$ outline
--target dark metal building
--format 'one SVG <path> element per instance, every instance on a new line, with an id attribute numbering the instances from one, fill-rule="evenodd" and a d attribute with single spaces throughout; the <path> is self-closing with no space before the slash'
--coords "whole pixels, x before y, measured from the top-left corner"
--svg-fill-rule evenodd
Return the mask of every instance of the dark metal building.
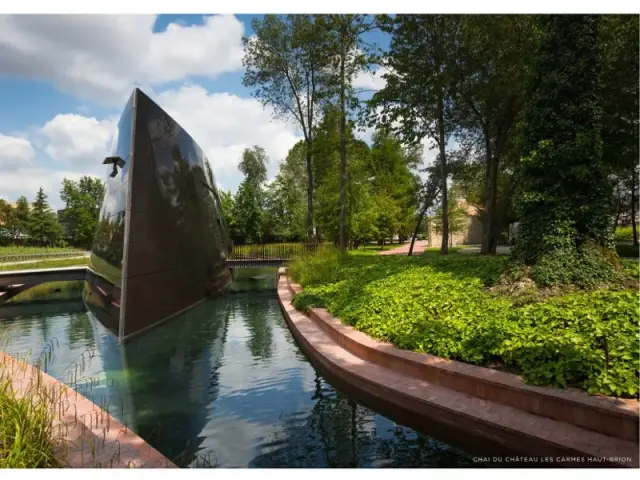
<path id="1" fill-rule="evenodd" d="M 90 259 L 90 272 L 85 283 L 85 303 L 98 319 L 121 340 L 125 340 L 189 308 L 230 283 L 230 274 L 226 261 L 230 246 L 214 178 L 208 161 L 200 148 L 184 129 L 139 89 L 135 88 L 121 116 L 111 157 L 107 158 L 105 193 Z"/>

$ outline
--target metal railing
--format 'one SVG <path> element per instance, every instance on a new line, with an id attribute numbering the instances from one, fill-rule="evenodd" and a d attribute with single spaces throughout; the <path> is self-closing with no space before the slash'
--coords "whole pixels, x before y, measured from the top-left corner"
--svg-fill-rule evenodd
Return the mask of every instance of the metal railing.
<path id="1" fill-rule="evenodd" d="M 289 260 L 294 257 L 300 255 L 317 251 L 317 250 L 327 248 L 332 248 L 333 244 L 323 243 L 283 243 L 281 244 L 255 244 L 233 245 L 232 252 L 228 260 L 243 260 L 247 261 L 266 260 L 277 260 L 282 261 Z"/>

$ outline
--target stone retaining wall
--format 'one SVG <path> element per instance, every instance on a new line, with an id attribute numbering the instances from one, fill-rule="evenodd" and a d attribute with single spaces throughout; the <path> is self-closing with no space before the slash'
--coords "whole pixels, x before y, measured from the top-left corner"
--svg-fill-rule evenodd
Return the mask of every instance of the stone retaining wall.
<path id="1" fill-rule="evenodd" d="M 515 436 L 524 437 L 528 430 L 540 438 L 528 438 L 532 446 L 546 438 L 560 437 L 558 444 L 565 444 L 569 452 L 574 446 L 578 451 L 604 452 L 606 448 L 612 456 L 616 451 L 629 453 L 633 459 L 632 464 L 638 466 L 638 431 L 639 405 L 637 401 L 589 395 L 582 391 L 571 389 L 562 390 L 554 388 L 527 386 L 519 376 L 424 354 L 397 349 L 390 344 L 376 341 L 351 327 L 343 324 L 324 309 L 311 308 L 306 316 L 338 346 L 362 361 L 403 376 L 439 388 L 465 395 L 471 412 L 474 399 L 491 402 L 486 408 L 501 408 L 511 417 L 504 426 L 510 429 L 523 429 Z M 288 278 L 281 276 L 278 293 L 287 318 L 295 311 L 286 298 L 302 290 L 300 286 L 289 282 Z M 302 343 L 307 343 L 308 354 L 325 364 L 328 360 L 319 358 L 319 349 L 304 338 Z M 404 390 L 388 384 L 387 394 L 401 398 Z M 289 318 L 290 327 L 296 329 L 297 323 Z M 539 426 L 535 429 L 527 429 L 534 424 Z M 583 431 L 583 441 L 577 440 Z M 362 381 L 353 377 L 352 381 Z"/>

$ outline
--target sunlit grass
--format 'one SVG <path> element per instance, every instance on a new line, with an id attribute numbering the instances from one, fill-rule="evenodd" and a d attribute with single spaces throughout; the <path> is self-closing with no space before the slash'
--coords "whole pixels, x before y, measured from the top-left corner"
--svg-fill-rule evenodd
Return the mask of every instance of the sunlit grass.
<path id="1" fill-rule="evenodd" d="M 23 246 L 10 245 L 8 246 L 0 246 L 0 256 L 9 255 L 43 254 L 54 253 L 78 252 L 82 252 L 83 250 L 73 247 L 45 247 Z"/>
<path id="2" fill-rule="evenodd" d="M 54 454 L 51 439 L 53 414 L 45 397 L 38 393 L 18 398 L 12 388 L 11 380 L 3 375 L 4 366 L 0 364 L 0 468 L 49 468 L 58 466 Z"/>
<path id="3" fill-rule="evenodd" d="M 8 264 L 0 264 L 0 271 L 29 270 L 33 269 L 54 268 L 60 268 L 64 267 L 88 265 L 89 261 L 89 257 L 81 257 L 79 258 L 69 258 L 53 260 L 54 259 L 49 259 L 30 263 Z"/>

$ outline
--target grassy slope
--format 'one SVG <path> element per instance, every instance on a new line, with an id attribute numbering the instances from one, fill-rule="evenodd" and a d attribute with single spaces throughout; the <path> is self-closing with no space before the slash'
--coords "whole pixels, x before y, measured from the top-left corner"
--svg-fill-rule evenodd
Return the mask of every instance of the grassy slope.
<path id="1" fill-rule="evenodd" d="M 53 253 L 76 252 L 74 251 L 82 252 L 83 250 L 71 247 L 57 248 L 59 247 L 39 247 L 17 246 L 0 246 L 0 256 L 9 255 L 43 254 Z"/>
<path id="2" fill-rule="evenodd" d="M 631 290 L 605 290 L 571 293 L 544 300 L 534 295 L 526 302 L 515 302 L 512 297 L 491 291 L 487 287 L 497 283 L 507 258 L 456 254 L 444 258 L 430 251 L 419 257 L 387 257 L 351 256 L 344 258 L 329 254 L 297 261 L 290 266 L 291 275 L 305 286 L 305 291 L 296 297 L 293 304 L 302 309 L 311 306 L 326 306 L 333 314 L 371 336 L 390 341 L 399 347 L 520 373 L 529 383 L 562 386 L 579 386 L 590 392 L 632 397 L 638 394 L 638 366 L 640 338 L 638 331 L 638 292 Z"/>
<path id="3" fill-rule="evenodd" d="M 82 258 L 58 259 L 54 260 L 50 259 L 31 263 L 9 264 L 0 264 L 0 271 L 28 270 L 32 269 L 53 268 L 59 268 L 73 266 L 88 265 L 89 257 L 84 257 Z"/>

